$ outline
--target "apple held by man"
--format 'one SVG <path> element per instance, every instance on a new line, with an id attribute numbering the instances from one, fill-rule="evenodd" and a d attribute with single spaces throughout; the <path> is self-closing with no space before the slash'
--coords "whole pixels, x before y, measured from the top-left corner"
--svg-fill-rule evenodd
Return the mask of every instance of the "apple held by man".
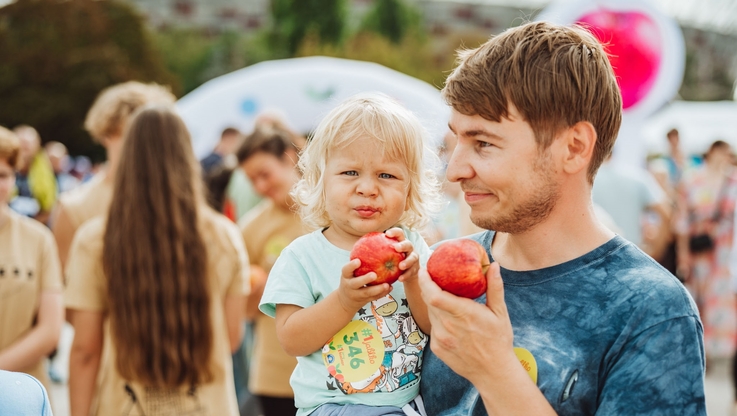
<path id="1" fill-rule="evenodd" d="M 440 288 L 457 296 L 474 299 L 486 293 L 487 287 L 486 273 L 490 265 L 490 262 L 485 249 L 476 241 L 468 239 L 457 239 L 445 242 L 438 246 L 429 258 L 427 265 L 427 271 L 430 276 Z"/>

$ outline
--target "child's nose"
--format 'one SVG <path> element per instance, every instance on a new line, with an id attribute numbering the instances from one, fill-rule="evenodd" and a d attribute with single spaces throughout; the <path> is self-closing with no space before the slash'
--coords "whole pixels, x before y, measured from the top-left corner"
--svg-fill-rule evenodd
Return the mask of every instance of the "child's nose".
<path id="1" fill-rule="evenodd" d="M 378 193 L 378 189 L 377 182 L 374 178 L 368 177 L 363 177 L 359 182 L 357 188 L 357 193 L 363 196 L 374 196 Z"/>

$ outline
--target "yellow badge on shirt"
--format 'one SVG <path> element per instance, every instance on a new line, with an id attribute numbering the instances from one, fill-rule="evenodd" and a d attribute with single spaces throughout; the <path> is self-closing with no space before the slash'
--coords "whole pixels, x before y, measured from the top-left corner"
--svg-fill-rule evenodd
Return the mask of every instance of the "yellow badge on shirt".
<path id="1" fill-rule="evenodd" d="M 358 320 L 351 322 L 329 340 L 322 349 L 323 361 L 331 375 L 341 382 L 354 382 L 366 379 L 378 370 L 382 363 L 385 350 L 381 334 L 375 327 L 366 322 Z"/>
<path id="2" fill-rule="evenodd" d="M 524 348 L 519 347 L 515 347 L 514 350 L 516 355 L 523 367 L 528 373 L 531 378 L 535 384 L 537 384 L 538 372 L 536 361 L 534 357 L 531 352 Z"/>

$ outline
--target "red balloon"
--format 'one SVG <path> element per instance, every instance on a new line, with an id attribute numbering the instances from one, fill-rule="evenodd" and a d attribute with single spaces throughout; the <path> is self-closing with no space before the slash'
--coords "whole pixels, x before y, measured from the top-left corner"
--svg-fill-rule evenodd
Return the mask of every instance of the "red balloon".
<path id="1" fill-rule="evenodd" d="M 600 9 L 582 16 L 578 22 L 586 27 L 603 43 L 616 76 L 622 95 L 624 110 L 641 101 L 653 87 L 662 61 L 663 42 L 655 22 L 647 15 L 637 11 L 616 11 Z"/>

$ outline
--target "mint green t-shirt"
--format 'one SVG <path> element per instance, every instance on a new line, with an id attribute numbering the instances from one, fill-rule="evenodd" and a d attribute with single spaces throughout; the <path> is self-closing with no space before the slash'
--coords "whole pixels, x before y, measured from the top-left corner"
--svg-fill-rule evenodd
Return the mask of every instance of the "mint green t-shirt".
<path id="1" fill-rule="evenodd" d="M 298 363 L 290 379 L 299 416 L 307 415 L 324 403 L 403 407 L 419 394 L 419 379 L 423 353 L 429 337 L 421 331 L 411 316 L 402 283 L 395 282 L 390 295 L 363 306 L 347 326 L 326 343 L 322 350 L 297 359 Z M 282 251 L 271 271 L 259 307 L 264 314 L 274 317 L 277 304 L 293 304 L 304 308 L 314 305 L 339 287 L 342 267 L 350 261 L 350 252 L 335 246 L 326 239 L 320 229 L 295 240 Z M 406 238 L 411 241 L 420 258 L 420 264 L 424 267 L 430 254 L 430 249 L 418 233 L 405 230 Z"/>

